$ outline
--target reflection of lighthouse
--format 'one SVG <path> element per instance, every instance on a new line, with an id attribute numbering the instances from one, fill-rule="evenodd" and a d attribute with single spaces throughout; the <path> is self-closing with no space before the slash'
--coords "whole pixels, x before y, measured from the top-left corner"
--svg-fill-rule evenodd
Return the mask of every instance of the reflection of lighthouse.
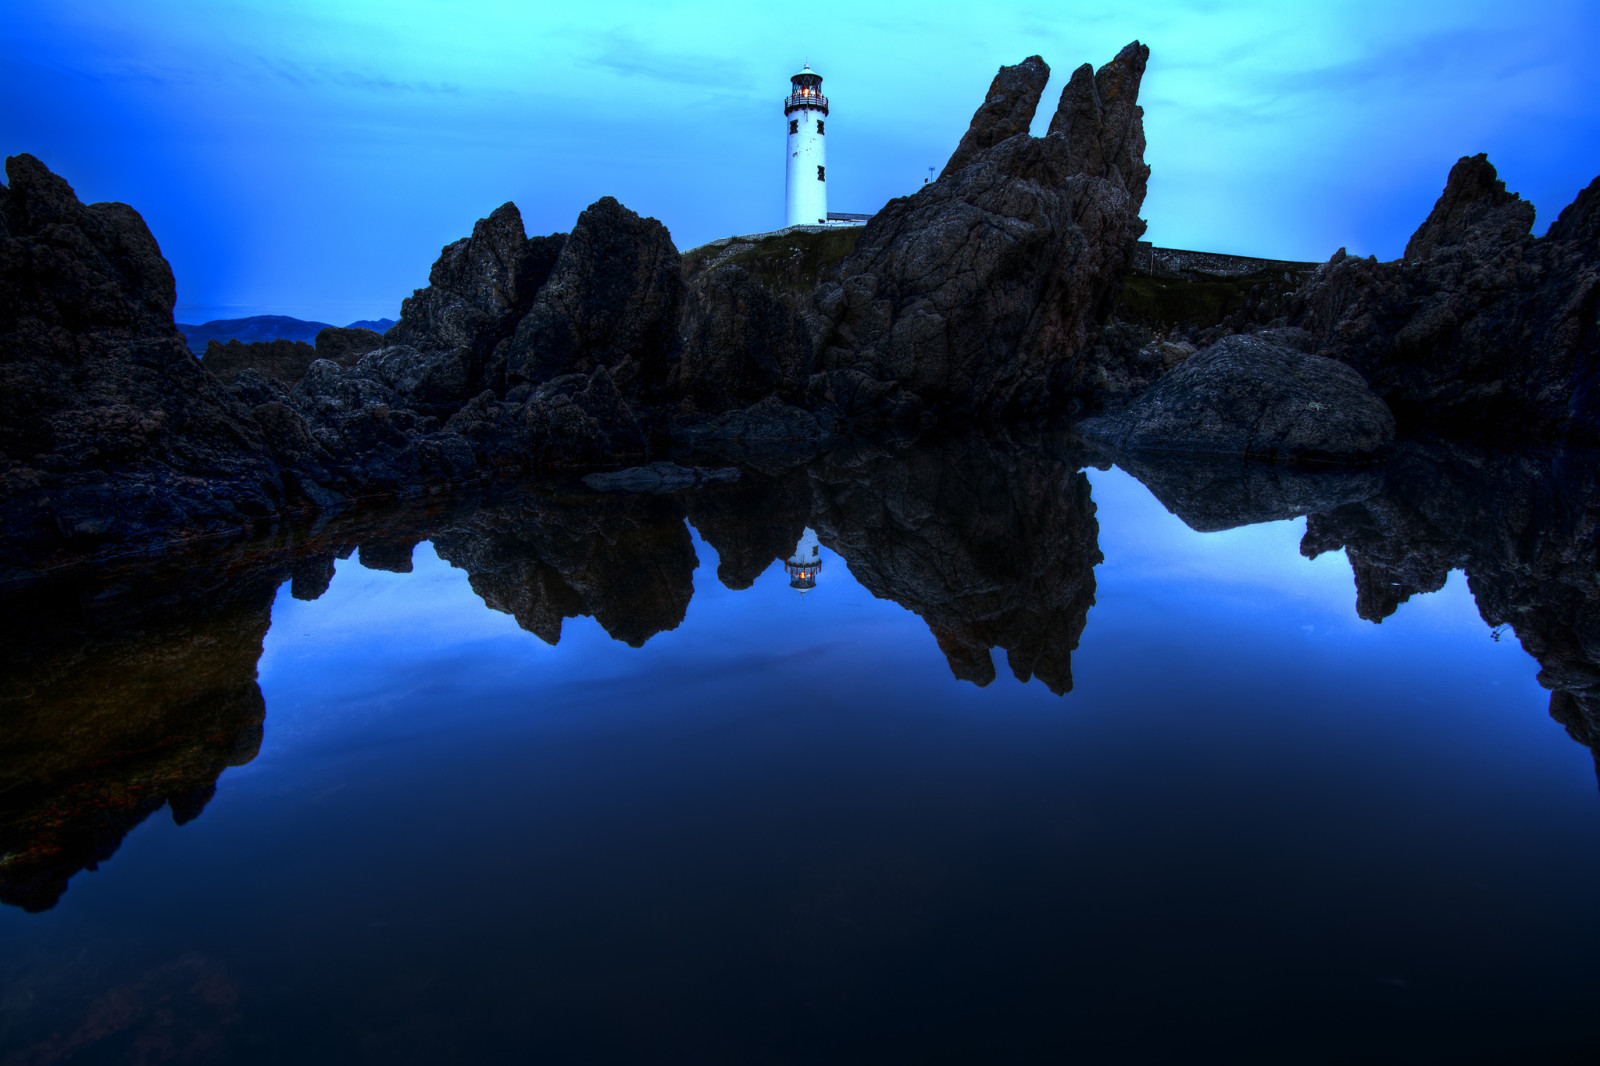
<path id="1" fill-rule="evenodd" d="M 790 586 L 803 591 L 815 588 L 817 577 L 821 569 L 820 548 L 817 536 L 812 529 L 806 528 L 800 540 L 786 562 L 785 568 L 790 578 Z"/>

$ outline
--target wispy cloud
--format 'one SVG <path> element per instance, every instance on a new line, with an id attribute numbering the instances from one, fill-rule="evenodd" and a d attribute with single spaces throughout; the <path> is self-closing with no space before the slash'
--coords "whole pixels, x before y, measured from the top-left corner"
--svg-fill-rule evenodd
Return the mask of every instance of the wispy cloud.
<path id="1" fill-rule="evenodd" d="M 580 65 L 607 70 L 628 77 L 642 78 L 701 89 L 732 90 L 750 83 L 749 69 L 741 63 L 732 62 L 721 56 L 707 56 L 652 47 L 627 34 L 614 32 L 598 37 L 595 53 L 578 61 Z"/>

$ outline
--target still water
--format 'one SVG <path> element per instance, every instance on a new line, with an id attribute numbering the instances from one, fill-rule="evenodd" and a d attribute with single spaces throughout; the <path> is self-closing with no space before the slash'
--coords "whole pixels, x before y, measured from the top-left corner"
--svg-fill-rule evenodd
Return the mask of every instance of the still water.
<path id="1" fill-rule="evenodd" d="M 96 1062 L 1261 1062 L 1593 1062 L 1600 1048 L 1600 799 L 1592 754 L 1551 717 L 1552 703 L 1582 737 L 1596 655 L 1596 492 L 1568 457 L 1500 460 L 1435 447 L 1400 456 L 1386 470 L 1339 477 L 1236 468 L 1099 469 L 1068 453 L 961 443 L 747 468 L 739 482 L 678 496 L 619 497 L 568 491 L 404 510 L 159 564 L 126 564 L 12 595 L 0 722 L 0 1065 Z M 820 544 L 815 588 L 799 592 L 783 564 L 801 541 Z"/>

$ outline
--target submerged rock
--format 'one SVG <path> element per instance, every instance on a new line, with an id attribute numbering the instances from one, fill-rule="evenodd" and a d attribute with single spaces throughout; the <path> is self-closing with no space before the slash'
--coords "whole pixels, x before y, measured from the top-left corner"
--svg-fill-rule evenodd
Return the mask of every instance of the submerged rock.
<path id="1" fill-rule="evenodd" d="M 1074 427 L 1083 437 L 1120 451 L 1167 452 L 1282 460 L 1347 462 L 1373 460 L 1394 442 L 1394 417 L 1354 370 L 1343 363 L 1278 345 L 1263 337 L 1233 336 L 1186 359 L 1122 412 L 1085 421 Z"/>
<path id="2" fill-rule="evenodd" d="M 596 490 L 610 492 L 667 493 L 679 491 L 712 482 L 726 482 L 739 480 L 740 472 L 735 466 L 713 469 L 685 467 L 671 462 L 659 461 L 648 465 L 611 472 L 589 474 L 582 479 L 583 483 Z"/>

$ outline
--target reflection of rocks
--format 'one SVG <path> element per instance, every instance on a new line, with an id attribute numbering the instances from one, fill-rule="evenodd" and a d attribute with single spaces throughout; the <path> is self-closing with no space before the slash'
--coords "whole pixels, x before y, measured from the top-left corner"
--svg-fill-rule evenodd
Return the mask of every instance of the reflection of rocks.
<path id="1" fill-rule="evenodd" d="M 165 805 L 180 826 L 201 814 L 224 768 L 250 761 L 262 740 L 264 706 L 255 673 L 277 588 L 287 579 L 296 598 L 315 599 L 329 586 L 335 557 L 348 557 L 359 541 L 364 564 L 409 571 L 412 546 L 444 517 L 436 505 L 418 503 L 324 520 L 316 529 L 289 529 L 267 540 L 235 546 L 215 544 L 160 559 L 126 561 L 112 567 L 40 576 L 31 584 L 0 586 L 0 901 L 38 911 L 54 906 L 72 876 L 111 857 L 127 833 Z"/>
<path id="2" fill-rule="evenodd" d="M 1316 468 L 1254 462 L 1241 459 L 1200 458 L 1179 456 L 1119 455 L 1116 464 L 1142 482 L 1165 507 L 1197 532 L 1213 532 L 1251 524 L 1288 519 L 1365 500 L 1381 490 L 1383 479 L 1381 468 Z"/>
<path id="3" fill-rule="evenodd" d="M 1311 557 L 1344 547 L 1355 575 L 1358 615 L 1378 623 L 1413 595 L 1442 588 L 1450 569 L 1464 568 L 1483 619 L 1492 627 L 1509 626 L 1542 667 L 1539 682 L 1552 691 L 1551 712 L 1579 742 L 1600 749 L 1600 584 L 1595 563 L 1600 546 L 1600 477 L 1590 456 L 1578 453 L 1529 456 L 1484 453 L 1438 444 L 1402 444 L 1386 470 L 1384 491 L 1371 499 L 1310 517 L 1301 552 Z"/>
<path id="4" fill-rule="evenodd" d="M 637 648 L 659 632 L 674 629 L 684 619 L 693 590 L 692 575 L 697 564 L 681 501 L 668 495 L 588 496 L 572 499 L 525 497 L 520 503 L 484 511 L 435 538 L 438 556 L 467 571 L 471 586 L 490 607 L 511 614 L 523 628 L 551 644 L 558 643 L 563 619 L 591 614 L 610 636 Z"/>
<path id="5" fill-rule="evenodd" d="M 248 575 L 187 570 L 167 575 L 173 587 L 138 580 L 108 590 L 51 586 L 6 607 L 4 673 L 0 678 L 0 887 L 0 901 L 37 911 L 53 907 L 73 873 L 109 858 L 129 830 L 166 804 L 179 825 L 196 817 L 210 798 L 222 769 L 250 761 L 261 741 L 264 705 L 254 677 L 277 583 L 274 573 Z"/>
<path id="6" fill-rule="evenodd" d="M 985 685 L 996 676 L 989 649 L 1005 647 L 1011 669 L 1020 681 L 1036 676 L 1058 695 L 1071 690 L 1071 660 L 1094 600 L 1094 568 L 1102 559 L 1088 481 L 1082 472 L 1035 454 L 1005 451 L 968 437 L 850 466 L 825 461 L 813 469 L 816 509 L 813 522 L 824 544 L 842 556 L 858 580 L 877 597 L 894 600 L 925 619 L 958 678 Z"/>
<path id="7" fill-rule="evenodd" d="M 776 560 L 783 559 L 803 533 L 810 514 L 811 492 L 809 481 L 802 469 L 773 474 L 747 473 L 735 483 L 710 487 L 687 498 L 688 518 L 699 534 L 719 555 L 718 577 L 725 586 L 736 591 L 747 588 Z"/>

